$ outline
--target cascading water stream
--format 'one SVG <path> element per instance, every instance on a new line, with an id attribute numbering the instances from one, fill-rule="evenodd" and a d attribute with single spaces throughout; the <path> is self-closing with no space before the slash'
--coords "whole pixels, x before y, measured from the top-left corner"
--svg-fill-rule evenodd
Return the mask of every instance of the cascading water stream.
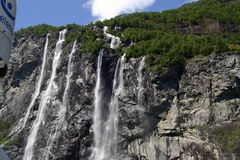
<path id="1" fill-rule="evenodd" d="M 138 70 L 138 76 L 137 78 L 138 82 L 138 86 L 137 103 L 139 107 L 138 108 L 141 114 L 142 113 L 144 112 L 144 110 L 142 102 L 143 96 L 142 98 L 145 89 L 144 86 L 144 79 L 143 70 L 145 66 L 145 58 L 144 56 L 140 62 L 140 64 Z"/>
<path id="2" fill-rule="evenodd" d="M 138 78 L 137 76 L 138 84 L 138 88 L 137 99 L 137 103 L 138 109 L 137 107 L 139 114 L 139 119 L 141 123 L 143 126 L 144 127 L 146 122 L 148 121 L 144 118 L 145 107 L 144 109 L 143 99 L 143 95 L 145 90 L 144 85 L 144 75 L 143 71 L 146 63 L 145 61 L 145 57 L 144 56 L 140 62 L 138 69 Z M 139 147 L 138 150 L 138 159 L 141 159 L 141 151 Z"/>
<path id="3" fill-rule="evenodd" d="M 118 120 L 119 112 L 118 114 L 119 108 L 119 99 L 120 93 L 121 95 L 124 90 L 124 80 L 123 73 L 125 65 L 125 55 L 124 55 L 119 59 L 115 72 L 113 86 L 111 102 L 110 103 L 110 110 L 109 117 L 105 124 L 105 127 L 106 129 L 103 136 L 103 140 L 104 144 L 103 143 L 103 148 L 105 148 L 103 153 L 104 153 L 103 159 L 105 160 L 109 159 L 110 160 L 115 160 L 115 157 L 117 152 L 118 132 Z"/>
<path id="4" fill-rule="evenodd" d="M 95 146 L 93 151 L 92 158 L 94 160 L 115 160 L 116 158 L 117 149 L 118 135 L 118 117 L 119 101 L 119 97 L 122 92 L 124 87 L 123 72 L 125 64 L 125 55 L 121 57 L 118 61 L 115 71 L 112 93 L 111 101 L 109 107 L 109 114 L 107 120 L 106 119 L 105 121 L 103 116 L 102 111 L 105 107 L 101 105 L 101 101 L 103 97 L 103 96 L 101 92 L 102 91 L 101 84 L 101 73 L 102 61 L 102 57 L 100 54 L 98 64 L 98 74 L 97 78 L 98 78 L 95 90 L 95 102 L 94 123 L 94 142 Z"/>
<path id="5" fill-rule="evenodd" d="M 94 112 L 93 122 L 94 140 L 94 146 L 95 144 L 93 151 L 92 156 L 91 156 L 93 160 L 96 159 L 96 156 L 99 155 L 99 148 L 101 147 L 102 141 L 102 134 L 104 126 L 103 127 L 102 118 L 102 101 L 103 97 L 102 90 L 102 81 L 101 77 L 102 63 L 103 55 L 100 53 L 98 57 L 97 75 L 96 84 L 94 94 L 95 99 L 94 102 L 95 107 Z"/>
<path id="6" fill-rule="evenodd" d="M 44 49 L 44 52 L 42 65 L 39 79 L 37 83 L 36 88 L 31 101 L 29 105 L 26 113 L 24 117 L 22 127 L 21 127 L 22 129 L 25 128 L 27 122 L 32 109 L 35 104 L 38 97 L 40 93 L 42 84 L 44 78 L 45 70 L 44 70 L 46 65 L 46 61 L 48 50 L 48 42 L 49 44 L 48 36 L 50 35 L 47 35 Z"/>
<path id="7" fill-rule="evenodd" d="M 112 35 L 106 32 L 108 32 L 108 27 L 106 26 L 104 26 L 104 30 L 103 28 L 104 34 L 106 37 L 111 39 L 110 48 L 113 49 L 117 49 L 121 43 L 121 42 L 120 38 Z"/>
<path id="8" fill-rule="evenodd" d="M 68 92 L 70 87 L 71 79 L 73 72 L 73 65 L 72 58 L 73 60 L 73 55 L 76 51 L 76 41 L 75 41 L 71 52 L 69 55 L 68 65 L 66 79 L 66 85 L 63 96 L 63 101 L 60 107 L 58 114 L 58 121 L 56 125 L 51 133 L 52 133 L 49 137 L 48 139 L 46 148 L 44 154 L 45 160 L 48 160 L 51 153 L 52 146 L 53 144 L 58 138 L 61 132 L 61 130 L 66 128 L 66 115 L 68 107 Z"/>
<path id="9" fill-rule="evenodd" d="M 39 130 L 40 126 L 44 120 L 46 109 L 47 105 L 51 100 L 52 95 L 56 93 L 56 85 L 54 81 L 56 77 L 56 72 L 59 65 L 60 58 L 62 53 L 62 45 L 65 40 L 66 29 L 60 32 L 60 33 L 58 42 L 57 42 L 52 65 L 52 71 L 49 83 L 48 84 L 47 88 L 43 94 L 40 101 L 38 112 L 36 119 L 33 124 L 31 129 L 30 134 L 28 138 L 27 144 L 25 148 L 23 159 L 24 160 L 32 160 L 33 158 L 34 150 L 34 146 L 36 142 L 37 138 L 37 134 Z"/>
<path id="10" fill-rule="evenodd" d="M 63 104 L 61 109 L 60 112 L 60 117 L 62 117 L 60 122 L 65 126 L 62 128 L 66 128 L 66 113 L 68 108 L 69 102 L 68 92 L 70 87 L 71 82 L 71 78 L 73 74 L 73 56 L 76 51 L 76 47 L 77 41 L 75 41 L 73 45 L 72 51 L 71 52 L 69 56 L 68 66 L 67 71 L 66 81 L 66 85 L 63 96 L 63 100 L 62 104 Z"/>

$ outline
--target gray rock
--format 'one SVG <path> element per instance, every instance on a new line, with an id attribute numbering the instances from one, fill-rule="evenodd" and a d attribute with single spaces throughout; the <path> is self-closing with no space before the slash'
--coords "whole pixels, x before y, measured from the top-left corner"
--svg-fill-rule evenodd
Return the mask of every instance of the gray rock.
<path id="1" fill-rule="evenodd" d="M 143 69 L 144 83 L 144 90 L 141 96 L 141 104 L 139 104 L 138 95 L 138 68 L 142 58 L 133 58 L 129 59 L 124 70 L 124 88 L 125 92 L 120 94 L 119 123 L 119 142 L 118 159 L 135 160 L 169 160 L 182 159 L 187 160 L 204 159 L 230 159 L 237 155 L 232 153 L 232 157 L 226 157 L 218 143 L 214 141 L 204 128 L 210 128 L 232 123 L 239 120 L 240 116 L 240 55 L 234 54 L 226 53 L 221 55 L 214 55 L 203 58 L 190 61 L 184 66 L 175 66 L 168 73 L 162 74 L 149 73 L 147 69 Z M 8 75 L 4 78 L 3 93 L 1 99 L 2 105 L 0 108 L 0 120 L 4 121 L 14 117 L 16 121 L 11 128 L 6 131 L 9 143 L 3 146 L 14 160 L 21 160 L 23 154 L 29 132 L 38 110 L 39 102 L 38 98 L 30 115 L 26 128 L 20 129 L 23 117 L 30 102 L 40 70 L 45 37 L 29 37 L 25 36 L 16 40 L 12 56 Z M 54 143 L 51 158 L 53 160 L 85 160 L 89 159 L 93 144 L 93 139 L 92 122 L 94 106 L 94 89 L 96 81 L 97 56 L 77 52 L 74 56 L 74 64 L 69 93 L 69 106 L 67 114 L 67 128 L 62 131 L 57 143 Z M 49 134 L 56 123 L 58 119 L 56 113 L 59 109 L 59 104 L 62 99 L 62 95 L 65 87 L 65 79 L 67 63 L 68 61 L 67 56 L 63 56 L 57 72 L 55 101 L 59 103 L 49 103 L 45 120 L 39 131 L 35 151 L 35 155 L 36 159 L 42 159 L 43 154 Z M 114 72 L 118 58 L 112 50 L 104 50 L 103 75 L 105 89 L 106 103 L 108 105 L 111 94 Z M 52 33 L 50 37 L 49 52 L 47 62 L 46 73 L 42 89 L 46 88 L 50 74 L 54 48 L 57 40 L 57 33 Z M 64 55 L 69 55 L 72 43 L 64 44 Z"/>

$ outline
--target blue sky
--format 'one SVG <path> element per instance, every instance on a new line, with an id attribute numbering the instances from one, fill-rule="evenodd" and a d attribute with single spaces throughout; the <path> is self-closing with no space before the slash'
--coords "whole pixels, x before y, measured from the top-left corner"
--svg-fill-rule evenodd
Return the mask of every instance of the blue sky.
<path id="1" fill-rule="evenodd" d="M 88 0 L 18 0 L 18 10 L 17 15 L 16 26 L 15 30 L 19 30 L 21 28 L 25 28 L 25 27 L 44 23 L 57 26 L 71 23 L 84 24 L 88 24 L 88 23 L 96 20 L 96 17 L 93 18 L 91 8 L 83 5 Z M 185 0 L 156 0 L 154 4 L 144 9 L 144 11 L 160 11 L 168 9 L 176 8 L 184 4 Z"/>

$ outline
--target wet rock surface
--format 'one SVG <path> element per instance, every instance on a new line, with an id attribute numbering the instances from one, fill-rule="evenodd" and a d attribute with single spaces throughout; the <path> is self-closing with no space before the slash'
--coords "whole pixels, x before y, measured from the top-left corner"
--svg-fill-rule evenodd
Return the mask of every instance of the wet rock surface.
<path id="1" fill-rule="evenodd" d="M 239 152 L 234 151 L 226 153 L 222 148 L 221 143 L 216 140 L 213 135 L 208 134 L 216 127 L 220 127 L 226 124 L 230 125 L 239 121 L 240 115 L 240 55 L 231 53 L 225 53 L 218 55 L 214 55 L 203 58 L 196 58 L 190 61 L 184 66 L 175 66 L 169 72 L 162 74 L 150 73 L 146 65 L 142 71 L 143 79 L 142 87 L 144 88 L 139 95 L 139 68 L 142 57 L 128 60 L 124 69 L 124 92 L 119 95 L 119 128 L 118 151 L 119 159 L 147 160 L 204 159 L 220 159 L 233 159 L 239 156 Z M 22 159 L 29 132 L 38 112 L 39 98 L 33 108 L 25 129 L 19 129 L 35 88 L 41 67 L 45 37 L 26 37 L 15 40 L 9 73 L 3 81 L 2 107 L 0 105 L 0 120 L 5 121 L 14 117 L 14 124 L 6 131 L 5 136 L 8 142 L 4 144 L 4 149 L 9 153 L 13 160 L 18 160 Z M 93 133 L 94 89 L 96 81 L 97 55 L 82 54 L 78 49 L 73 58 L 74 67 L 69 92 L 69 102 L 67 114 L 67 128 L 63 129 L 59 138 L 52 148 L 50 159 L 55 160 L 87 160 L 91 154 L 93 143 Z M 35 149 L 35 158 L 39 160 L 43 159 L 43 150 L 45 149 L 48 137 L 58 119 L 57 112 L 59 108 L 59 104 L 62 100 L 63 92 L 65 87 L 68 57 L 71 51 L 72 43 L 63 45 L 64 51 L 57 71 L 56 84 L 58 88 L 54 102 L 48 105 L 47 113 L 39 131 Z M 118 58 L 112 50 L 104 50 L 103 71 L 105 94 L 107 98 L 111 96 L 114 73 Z M 46 72 L 42 89 L 44 90 L 49 80 L 54 50 L 57 39 L 57 33 L 50 35 L 49 51 L 47 57 Z"/>

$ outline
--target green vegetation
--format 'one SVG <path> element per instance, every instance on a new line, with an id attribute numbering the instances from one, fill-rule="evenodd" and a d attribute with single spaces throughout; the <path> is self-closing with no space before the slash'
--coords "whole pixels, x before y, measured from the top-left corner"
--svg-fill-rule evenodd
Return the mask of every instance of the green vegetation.
<path id="1" fill-rule="evenodd" d="M 69 33 L 67 34 L 66 39 L 66 43 L 70 43 L 75 41 L 76 40 L 83 45 L 80 46 L 80 51 L 84 53 L 86 53 L 97 54 L 100 50 L 104 48 L 108 48 L 105 41 L 103 41 L 104 36 L 103 33 L 93 29 L 93 25 L 85 26 L 80 26 L 75 24 L 71 24 L 66 26 Z"/>
<path id="2" fill-rule="evenodd" d="M 7 134 L 7 132 L 11 126 L 12 126 L 15 121 L 14 117 L 13 119 L 12 117 L 11 119 L 9 119 L 5 121 L 0 122 L 0 144 L 4 144 L 8 143 L 8 139 L 6 138 Z"/>
<path id="3" fill-rule="evenodd" d="M 100 50 L 104 48 L 108 48 L 105 41 L 101 40 L 97 40 L 93 41 L 89 41 L 79 48 L 84 52 L 87 53 L 98 54 Z"/>
<path id="4" fill-rule="evenodd" d="M 21 29 L 14 34 L 17 36 L 18 36 L 26 34 L 31 35 L 29 34 L 36 36 L 43 36 L 47 34 L 48 33 L 58 30 L 63 29 L 63 27 L 57 27 L 49 25 L 43 24 L 41 25 L 35 26 L 31 26 L 27 28 L 23 29 Z"/>
<path id="5" fill-rule="evenodd" d="M 10 128 L 15 121 L 15 119 L 11 119 L 1 122 L 0 123 L 0 132 L 2 132 Z"/>
<path id="6" fill-rule="evenodd" d="M 0 145 L 4 145 L 8 143 L 8 140 L 6 139 L 0 139 Z"/>
<path id="7" fill-rule="evenodd" d="M 93 24 L 88 25 L 86 26 L 82 26 L 75 24 L 71 24 L 64 26 L 60 27 L 56 27 L 49 25 L 44 24 L 36 26 L 31 26 L 25 29 L 22 29 L 16 32 L 15 34 L 17 37 L 23 35 L 43 36 L 47 35 L 47 33 L 58 32 L 66 27 L 68 32 L 67 31 L 66 40 L 65 38 L 66 43 L 73 43 L 76 39 L 79 43 L 83 44 L 80 47 L 81 52 L 86 53 L 97 54 L 100 50 L 104 48 L 108 48 L 105 41 L 101 40 L 105 37 L 104 36 L 102 32 L 96 31 L 93 28 Z"/>
<path id="8" fill-rule="evenodd" d="M 240 9 L 239 11 L 240 4 L 240 0 L 225 0 L 226 2 L 223 0 L 200 0 L 199 2 L 187 4 L 178 9 L 171 10 L 165 11 L 161 13 L 157 12 L 141 13 L 136 13 L 128 15 L 119 16 L 113 19 L 103 22 L 112 27 L 116 25 L 123 27 L 124 29 L 129 28 L 138 28 L 156 30 L 163 30 L 176 29 L 177 26 L 181 24 L 198 24 L 203 23 L 207 19 L 211 19 L 220 22 L 220 23 L 240 25 Z"/>
<path id="9" fill-rule="evenodd" d="M 80 52 L 85 53 L 97 54 L 102 48 L 108 49 L 109 45 L 104 40 L 104 36 L 101 29 L 105 26 L 109 26 L 109 29 L 112 34 L 120 37 L 123 43 L 121 47 L 117 49 L 117 53 L 126 53 L 127 58 L 134 57 L 145 56 L 147 57 L 147 61 L 153 71 L 160 71 L 165 70 L 176 64 L 183 64 L 189 59 L 196 57 L 206 56 L 210 54 L 219 54 L 227 51 L 240 52 L 240 0 L 200 0 L 199 2 L 191 3 L 185 5 L 177 9 L 165 11 L 161 13 L 157 12 L 143 13 L 137 13 L 126 15 L 122 15 L 112 19 L 102 22 L 98 22 L 84 26 L 73 24 L 65 26 L 68 30 L 66 38 L 66 44 L 77 40 L 80 44 Z M 62 29 L 64 27 L 56 27 L 45 25 L 41 25 L 36 27 L 31 27 L 21 30 L 16 33 L 18 35 L 26 33 L 30 33 L 36 35 L 43 35 L 49 32 Z M 117 26 L 122 28 L 119 30 L 113 30 Z"/>
<path id="10" fill-rule="evenodd" d="M 219 143 L 222 148 L 223 151 L 227 153 L 239 153 L 240 149 L 240 127 L 235 125 L 231 126 L 228 125 L 221 128 L 216 129 L 216 132 L 214 134 L 214 139 Z"/>
<path id="11" fill-rule="evenodd" d="M 197 126 L 197 129 L 201 132 L 203 136 L 201 137 L 208 137 L 208 139 L 216 144 L 216 145 L 221 151 L 224 155 L 230 156 L 235 153 L 236 157 L 240 157 L 240 125 L 239 125 L 240 119 L 236 119 L 236 120 L 230 123 L 219 124 L 214 126 Z"/>
<path id="12" fill-rule="evenodd" d="M 126 54 L 128 58 L 131 57 L 147 56 L 147 60 L 153 71 L 159 71 L 163 69 L 167 69 L 171 66 L 176 64 L 183 63 L 187 60 L 196 56 L 205 56 L 211 54 L 216 54 L 228 51 L 233 51 L 240 52 L 240 46 L 240 0 L 225 1 L 221 0 L 201 0 L 198 2 L 185 5 L 178 9 L 166 11 L 159 13 L 138 13 L 120 16 L 110 20 L 96 23 L 100 28 L 104 25 L 110 26 L 110 31 L 114 34 L 119 36 L 123 35 L 122 38 L 124 46 L 122 49 Z M 120 34 L 112 29 L 116 26 L 121 26 L 122 30 Z M 127 47 L 132 41 L 134 45 Z M 238 29 L 232 32 L 233 28 L 237 28 Z"/>

